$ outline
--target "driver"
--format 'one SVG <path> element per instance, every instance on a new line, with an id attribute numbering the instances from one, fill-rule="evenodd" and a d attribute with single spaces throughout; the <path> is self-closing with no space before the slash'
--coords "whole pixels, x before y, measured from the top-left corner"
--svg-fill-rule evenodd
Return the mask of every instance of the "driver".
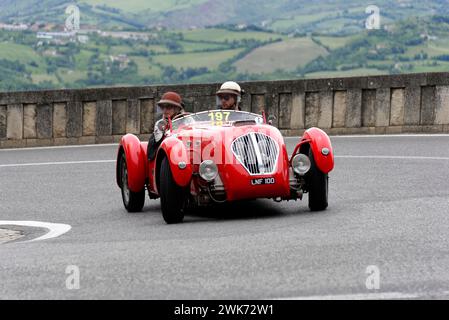
<path id="1" fill-rule="evenodd" d="M 170 118 L 171 120 L 178 115 L 184 113 L 184 104 L 182 101 L 181 97 L 178 93 L 174 92 L 166 92 L 161 99 L 157 104 L 158 108 L 158 112 L 163 113 L 163 119 L 167 120 Z"/>
<path id="2" fill-rule="evenodd" d="M 219 109 L 226 110 L 241 110 L 240 105 L 241 97 L 244 93 L 239 84 L 235 82 L 231 81 L 227 81 L 221 85 L 220 89 L 216 92 L 217 100 L 217 104 L 219 107 Z"/>
<path id="3" fill-rule="evenodd" d="M 177 116 L 185 113 L 184 107 L 185 107 L 181 97 L 178 93 L 174 92 L 165 92 L 158 103 L 157 101 L 157 107 L 158 113 L 162 113 L 163 116 L 162 119 L 156 122 L 153 133 L 150 136 L 147 151 L 148 156 L 148 160 L 152 160 L 156 155 L 157 149 L 163 140 L 164 139 L 160 137 L 162 133 L 158 125 L 161 120 L 172 120 Z"/>

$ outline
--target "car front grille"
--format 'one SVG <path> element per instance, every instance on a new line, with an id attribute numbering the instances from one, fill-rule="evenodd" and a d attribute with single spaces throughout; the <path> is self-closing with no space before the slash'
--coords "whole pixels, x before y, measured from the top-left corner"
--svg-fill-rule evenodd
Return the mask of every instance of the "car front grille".
<path id="1" fill-rule="evenodd" d="M 271 174 L 275 171 L 280 148 L 274 139 L 264 134 L 253 132 L 239 137 L 233 141 L 231 147 L 234 155 L 237 159 L 251 175 L 266 174 Z"/>

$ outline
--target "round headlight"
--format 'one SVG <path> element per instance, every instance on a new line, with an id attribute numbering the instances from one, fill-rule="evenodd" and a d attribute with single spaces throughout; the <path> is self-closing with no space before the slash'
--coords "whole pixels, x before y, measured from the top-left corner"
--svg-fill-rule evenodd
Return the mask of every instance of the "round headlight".
<path id="1" fill-rule="evenodd" d="M 212 181 L 217 177 L 218 173 L 218 168 L 216 164 L 211 160 L 205 160 L 200 164 L 199 169 L 199 174 L 201 178 L 208 182 Z"/>
<path id="2" fill-rule="evenodd" d="M 299 174 L 300 176 L 304 175 L 310 170 L 311 166 L 311 162 L 308 156 L 304 155 L 306 154 L 299 154 L 295 155 L 292 160 L 292 167 L 295 173 Z"/>

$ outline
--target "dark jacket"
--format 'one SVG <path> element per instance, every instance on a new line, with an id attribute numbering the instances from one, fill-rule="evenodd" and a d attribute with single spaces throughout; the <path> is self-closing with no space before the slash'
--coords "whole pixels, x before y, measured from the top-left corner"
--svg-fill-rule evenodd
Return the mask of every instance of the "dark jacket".
<path id="1" fill-rule="evenodd" d="M 155 137 L 153 132 L 150 136 L 148 144 L 147 151 L 148 160 L 153 160 L 155 157 L 157 153 L 157 151 L 160 145 L 164 139 L 163 138 L 158 141 L 155 140 Z M 182 112 L 175 114 L 171 117 L 172 119 L 176 116 L 180 114 Z"/>

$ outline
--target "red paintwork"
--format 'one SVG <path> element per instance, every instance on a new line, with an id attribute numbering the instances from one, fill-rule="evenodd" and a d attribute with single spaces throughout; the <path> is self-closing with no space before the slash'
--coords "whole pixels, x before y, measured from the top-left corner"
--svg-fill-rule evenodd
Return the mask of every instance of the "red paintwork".
<path id="1" fill-rule="evenodd" d="M 322 130 L 318 128 L 313 127 L 305 131 L 303 138 L 304 139 L 310 140 L 310 144 L 312 149 L 313 155 L 318 168 L 324 173 L 329 173 L 334 167 L 334 160 L 333 151 L 330 139 L 328 135 Z M 321 151 L 324 147 L 329 149 L 329 153 L 327 156 L 323 155 Z"/>
<path id="2" fill-rule="evenodd" d="M 204 184 L 197 174 L 200 163 L 208 158 L 214 160 L 218 167 L 220 176 L 226 191 L 227 201 L 261 198 L 278 198 L 289 199 L 291 195 L 289 176 L 290 159 L 282 135 L 278 129 L 270 125 L 265 124 L 234 126 L 217 126 L 196 124 L 180 128 L 168 134 L 160 146 L 155 160 L 147 161 L 147 142 L 140 143 L 136 136 L 129 134 L 123 137 L 119 147 L 124 149 L 128 162 L 129 187 L 134 192 L 141 191 L 147 181 L 149 191 L 154 195 L 158 194 L 156 177 L 159 170 L 158 164 L 161 156 L 167 155 L 170 160 L 170 166 L 176 183 L 181 186 L 190 186 L 190 190 L 193 195 L 199 190 L 199 183 Z M 279 146 L 279 152 L 277 166 L 273 174 L 250 175 L 235 157 L 232 152 L 231 144 L 236 138 L 250 132 L 260 132 L 273 138 Z M 324 131 L 317 128 L 311 128 L 304 133 L 300 143 L 310 143 L 318 168 L 326 174 L 333 169 L 333 153 L 329 138 Z M 266 177 L 275 178 L 277 183 L 252 186 L 251 180 Z M 321 155 L 321 150 L 324 146 L 329 148 L 330 152 L 328 156 Z M 186 169 L 179 169 L 178 164 L 181 160 L 186 163 Z"/>
<path id="3" fill-rule="evenodd" d="M 191 155 L 191 162 L 194 163 L 194 171 L 198 170 L 197 166 L 204 160 L 210 159 L 214 160 L 218 167 L 221 179 L 226 189 L 228 201 L 256 198 L 289 197 L 290 193 L 288 170 L 289 165 L 287 151 L 281 133 L 275 127 L 265 124 L 258 125 L 250 125 L 238 127 L 223 127 L 215 126 L 190 128 L 185 130 L 179 134 L 178 138 L 191 141 L 191 146 L 188 151 Z M 266 134 L 272 137 L 280 147 L 277 167 L 274 174 L 250 175 L 242 165 L 237 160 L 232 153 L 231 144 L 236 138 L 250 132 L 258 132 Z M 251 179 L 273 177 L 276 179 L 276 184 L 252 186 Z M 194 146 L 196 141 L 200 141 L 199 137 L 202 137 L 201 141 L 202 143 L 201 148 Z M 210 146 L 220 146 L 213 148 Z"/>
<path id="4" fill-rule="evenodd" d="M 172 136 L 171 136 L 164 139 L 159 149 L 160 153 L 162 149 L 168 157 L 171 171 L 174 179 L 176 183 L 180 186 L 185 187 L 190 183 L 193 171 L 192 165 L 190 159 L 186 146 L 178 139 Z M 186 168 L 180 169 L 178 165 L 179 162 L 186 162 Z"/>
<path id="5" fill-rule="evenodd" d="M 303 137 L 301 141 L 297 145 L 294 150 L 290 159 L 290 163 L 292 162 L 293 158 L 298 152 L 298 151 L 303 144 L 306 144 L 311 142 L 311 140 L 309 139 L 307 139 Z"/>
<path id="6" fill-rule="evenodd" d="M 145 187 L 146 171 L 147 173 L 146 166 L 147 167 L 145 159 L 146 159 L 146 143 L 141 143 L 139 139 L 135 135 L 131 134 L 126 134 L 128 135 L 123 136 L 120 142 L 119 153 L 122 148 L 125 153 L 127 162 L 128 176 L 128 181 L 129 189 L 134 192 L 139 192 Z"/>

